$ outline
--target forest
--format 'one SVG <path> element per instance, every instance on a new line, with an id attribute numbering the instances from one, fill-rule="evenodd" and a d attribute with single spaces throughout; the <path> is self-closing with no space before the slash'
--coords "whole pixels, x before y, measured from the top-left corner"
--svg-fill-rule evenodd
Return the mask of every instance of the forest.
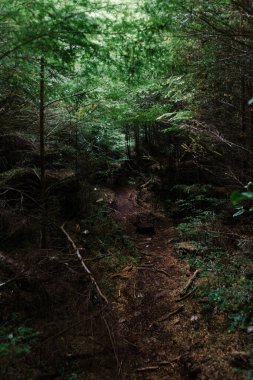
<path id="1" fill-rule="evenodd" d="M 253 22 L 253 4 L 250 0 L 0 0 L 0 363 L 0 378 L 4 380 L 112 380 L 253 380 Z"/>

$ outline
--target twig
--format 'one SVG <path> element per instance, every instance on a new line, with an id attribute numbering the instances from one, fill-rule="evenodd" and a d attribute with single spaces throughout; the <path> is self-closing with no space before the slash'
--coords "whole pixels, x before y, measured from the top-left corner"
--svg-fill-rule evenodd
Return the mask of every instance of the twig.
<path id="1" fill-rule="evenodd" d="M 142 266 L 137 266 L 139 267 L 135 267 L 139 270 L 149 270 L 155 272 L 161 273 L 167 276 L 168 277 L 170 277 L 168 273 L 165 271 L 161 269 L 158 269 L 150 267 Z"/>
<path id="2" fill-rule="evenodd" d="M 168 277 L 170 277 L 168 273 L 164 270 L 160 269 L 155 269 L 156 272 L 161 273 L 167 276 Z"/>
<path id="3" fill-rule="evenodd" d="M 97 88 L 94 88 L 88 91 L 80 91 L 76 93 L 70 94 L 70 95 L 59 98 L 56 99 L 46 104 L 45 107 L 48 107 L 57 102 L 64 100 L 68 98 L 82 96 L 80 95 L 85 95 L 90 92 L 91 92 Z"/>
<path id="4" fill-rule="evenodd" d="M 191 291 L 180 298 L 176 300 L 176 302 L 180 302 L 186 299 L 196 291 L 197 287 L 194 287 Z"/>
<path id="5" fill-rule="evenodd" d="M 112 330 L 111 330 L 109 325 L 105 317 L 103 316 L 102 318 L 104 322 L 107 329 L 112 346 L 115 358 L 117 362 L 118 371 L 120 374 L 121 370 L 122 364 L 119 360 L 119 358 L 117 350 L 117 346 L 114 334 Z"/>
<path id="6" fill-rule="evenodd" d="M 159 366 L 152 366 L 148 367 L 145 367 L 136 369 L 136 372 L 139 372 L 152 371 L 159 369 Z"/>
<path id="7" fill-rule="evenodd" d="M 94 277 L 89 269 L 86 265 L 80 253 L 80 249 L 77 247 L 75 243 L 65 229 L 65 224 L 64 224 L 60 227 L 63 232 L 74 249 L 77 256 L 82 266 L 88 274 L 91 281 L 95 286 L 98 293 L 103 300 L 108 304 L 109 302 L 107 298 L 102 292 L 99 287 Z"/>
<path id="8" fill-rule="evenodd" d="M 149 268 L 153 269 L 157 269 L 155 268 L 154 267 L 152 263 L 147 263 L 149 264 L 142 264 L 138 267 L 141 268 L 143 268 L 146 269 L 144 268 L 151 269 Z"/>
<path id="9" fill-rule="evenodd" d="M 182 305 L 180 305 L 177 309 L 171 312 L 165 316 L 159 319 L 158 322 L 163 322 L 170 318 L 172 316 L 180 312 L 184 309 L 184 306 Z"/>
<path id="10" fill-rule="evenodd" d="M 3 283 L 0 283 L 0 288 L 1 288 L 13 282 L 22 277 L 22 274 L 23 276 L 25 272 L 23 272 L 19 274 L 12 278 L 8 280 Z"/>
<path id="11" fill-rule="evenodd" d="M 149 183 L 151 183 L 153 179 L 153 177 L 150 177 L 152 178 L 148 178 L 150 179 L 145 183 L 140 186 L 141 189 L 143 189 L 149 185 Z"/>
<path id="12" fill-rule="evenodd" d="M 200 271 L 198 268 L 193 274 L 183 289 L 181 290 L 180 295 L 182 295 L 183 296 L 188 290 L 191 286 L 197 276 L 200 272 Z"/>

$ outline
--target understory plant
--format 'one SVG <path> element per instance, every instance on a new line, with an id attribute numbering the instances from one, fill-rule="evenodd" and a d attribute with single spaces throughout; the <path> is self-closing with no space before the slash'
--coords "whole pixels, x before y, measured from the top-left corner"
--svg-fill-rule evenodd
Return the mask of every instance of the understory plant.
<path id="1" fill-rule="evenodd" d="M 253 299 L 252 295 L 253 291 L 253 276 L 252 255 L 253 241 L 251 237 L 252 232 L 252 228 L 251 224 L 246 224 L 242 230 L 238 220 L 232 218 L 232 213 L 230 222 L 232 226 L 224 218 L 224 208 L 219 211 L 212 206 L 212 202 L 204 202 L 206 209 L 196 207 L 194 201 L 201 196 L 191 194 L 188 198 L 179 200 L 177 204 L 182 204 L 192 210 L 192 215 L 182 219 L 178 226 L 180 241 L 188 241 L 194 249 L 190 250 L 183 250 L 184 245 L 177 244 L 176 248 L 182 258 L 186 259 L 192 268 L 201 270 L 201 273 L 205 280 L 201 282 L 198 292 L 199 298 L 208 298 L 208 303 L 203 303 L 203 309 L 213 310 L 214 305 L 227 314 L 227 326 L 230 331 L 239 328 L 245 329 L 249 326 L 253 324 Z M 222 205 L 226 205 L 226 200 L 218 199 L 217 204 Z"/>

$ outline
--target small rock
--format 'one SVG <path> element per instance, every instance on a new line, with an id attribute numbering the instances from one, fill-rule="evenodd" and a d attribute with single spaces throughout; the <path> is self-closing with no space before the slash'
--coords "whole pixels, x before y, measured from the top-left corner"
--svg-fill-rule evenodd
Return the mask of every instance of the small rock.
<path id="1" fill-rule="evenodd" d="M 248 326 L 247 330 L 247 334 L 248 332 L 249 334 L 253 333 L 253 326 Z"/>

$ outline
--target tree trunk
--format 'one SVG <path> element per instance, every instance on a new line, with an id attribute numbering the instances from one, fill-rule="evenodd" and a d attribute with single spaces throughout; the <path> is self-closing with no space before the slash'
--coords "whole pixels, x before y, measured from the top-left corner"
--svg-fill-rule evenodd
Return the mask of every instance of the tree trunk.
<path id="1" fill-rule="evenodd" d="M 134 127 L 134 131 L 135 145 L 135 151 L 137 158 L 140 158 L 140 130 L 139 125 L 136 124 Z"/>
<path id="2" fill-rule="evenodd" d="M 131 155 L 130 140 L 129 126 L 126 126 L 125 129 L 125 133 L 126 149 L 126 155 L 128 159 L 131 159 Z"/>
<path id="3" fill-rule="evenodd" d="M 242 75 L 241 80 L 241 128 L 242 132 L 245 132 L 246 128 L 246 108 L 245 85 L 245 79 L 244 75 Z"/>
<path id="4" fill-rule="evenodd" d="M 45 119 L 45 61 L 44 57 L 41 57 L 40 68 L 40 116 L 39 120 L 40 138 L 40 170 L 41 192 L 41 248 L 46 248 L 46 228 L 47 224 L 46 205 L 46 189 L 45 166 L 45 133 L 44 129 Z"/>

